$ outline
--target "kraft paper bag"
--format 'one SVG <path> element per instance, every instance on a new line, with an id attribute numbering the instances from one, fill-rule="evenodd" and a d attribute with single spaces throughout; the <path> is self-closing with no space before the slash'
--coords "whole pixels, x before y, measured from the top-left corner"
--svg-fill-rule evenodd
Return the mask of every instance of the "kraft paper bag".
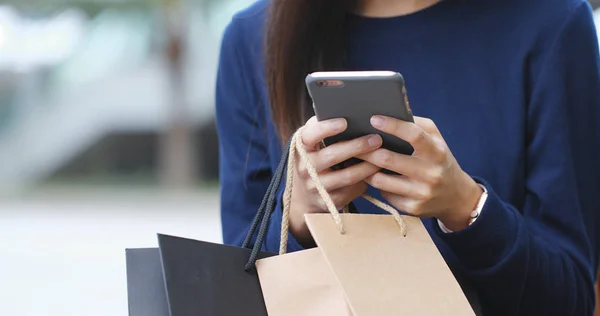
<path id="1" fill-rule="evenodd" d="M 402 235 L 395 220 L 390 215 L 342 215 L 346 233 L 341 235 L 337 230 L 329 214 L 307 214 L 307 224 L 332 272 L 343 289 L 351 309 L 355 315 L 475 315 L 468 301 L 420 219 L 405 216 L 407 231 L 406 238 Z"/>
<path id="2" fill-rule="evenodd" d="M 316 248 L 300 252 L 258 260 L 256 266 L 263 291 L 264 302 L 268 309 L 268 315 L 304 316 L 309 315 L 331 315 L 348 316 L 352 315 L 347 304 L 342 287 L 337 281 L 331 271 L 320 250 Z"/>
<path id="3" fill-rule="evenodd" d="M 330 214 L 308 214 L 306 220 L 318 248 L 257 260 L 257 268 L 267 311 L 270 316 L 287 315 L 351 315 L 362 316 L 379 315 L 466 316 L 475 314 L 459 285 L 427 232 L 420 219 L 403 216 L 407 229 L 407 236 L 403 236 L 392 215 L 341 214 L 346 233 L 340 235 Z"/>
<path id="4" fill-rule="evenodd" d="M 339 214 L 321 183 L 307 156 L 300 138 L 301 133 L 296 133 L 291 142 L 288 161 L 287 185 L 284 193 L 280 255 L 256 261 L 256 266 L 267 311 L 270 316 L 289 315 L 344 315 L 367 316 L 405 315 L 434 316 L 442 315 L 453 316 L 470 316 L 475 314 L 462 290 L 425 228 L 420 219 L 401 215 L 390 206 L 369 196 L 364 196 L 370 201 L 393 215 Z M 312 249 L 286 254 L 292 179 L 296 151 L 307 168 L 329 210 L 329 214 L 306 214 L 305 218 L 309 229 L 318 247 Z"/>

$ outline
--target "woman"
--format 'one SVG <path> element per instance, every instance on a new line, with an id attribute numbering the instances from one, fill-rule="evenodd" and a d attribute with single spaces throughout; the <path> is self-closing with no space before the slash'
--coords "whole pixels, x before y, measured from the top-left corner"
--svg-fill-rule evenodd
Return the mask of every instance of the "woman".
<path id="1" fill-rule="evenodd" d="M 234 16 L 223 37 L 217 92 L 217 120 L 220 138 L 223 231 L 225 244 L 240 244 L 255 213 L 281 155 L 281 146 L 295 130 L 304 125 L 303 139 L 325 185 L 339 208 L 353 201 L 360 213 L 380 213 L 359 197 L 365 192 L 382 197 L 404 213 L 421 217 L 431 236 L 465 291 L 472 287 L 477 293 L 484 315 L 591 315 L 595 306 L 594 283 L 598 266 L 598 223 L 600 179 L 600 68 L 597 38 L 589 5 L 583 0 L 512 1 L 440 0 L 354 0 L 303 1 L 263 0 Z M 382 150 L 379 137 L 365 137 L 319 149 L 320 140 L 345 130 L 345 120 L 316 122 L 311 113 L 310 100 L 303 86 L 303 78 L 313 70 L 393 70 L 404 74 L 413 111 L 419 117 L 414 124 L 383 117 L 373 117 L 372 126 L 413 143 L 416 153 L 408 157 Z M 303 220 L 303 213 L 326 211 L 310 180 L 300 171 L 295 178 L 291 211 L 289 251 L 301 250 L 314 244 Z M 277 252 L 281 217 L 281 205 L 273 216 L 264 250 Z M 364 162 L 335 172 L 330 167 L 351 157 L 360 157 Z M 383 168 L 394 170 L 405 176 L 394 176 L 378 172 Z"/>

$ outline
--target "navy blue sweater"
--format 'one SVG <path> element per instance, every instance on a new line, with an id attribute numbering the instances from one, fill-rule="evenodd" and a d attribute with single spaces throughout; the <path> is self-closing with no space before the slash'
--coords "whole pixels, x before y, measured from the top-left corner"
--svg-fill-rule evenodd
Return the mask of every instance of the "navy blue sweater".
<path id="1" fill-rule="evenodd" d="M 462 285 L 476 290 L 485 315 L 591 315 L 595 303 L 593 285 L 598 266 L 600 194 L 600 74 L 597 38 L 589 5 L 583 0 L 476 1 L 446 0 L 432 7 L 407 16 L 388 18 L 350 17 L 347 68 L 351 70 L 393 70 L 404 74 L 414 114 L 434 120 L 462 168 L 490 191 L 480 219 L 461 232 L 444 234 L 433 219 L 422 219 L 440 251 Z M 241 244 L 283 151 L 271 120 L 265 83 L 263 41 L 266 2 L 260 1 L 235 15 L 224 34 L 217 83 L 216 110 L 220 144 L 221 209 L 224 243 Z M 282 205 L 278 205 L 270 224 L 265 250 L 274 252 L 278 250 Z M 360 198 L 355 203 L 360 213 L 380 213 Z M 288 251 L 297 251 L 303 248 L 291 237 Z M 371 188 L 369 193 L 380 196 Z"/>

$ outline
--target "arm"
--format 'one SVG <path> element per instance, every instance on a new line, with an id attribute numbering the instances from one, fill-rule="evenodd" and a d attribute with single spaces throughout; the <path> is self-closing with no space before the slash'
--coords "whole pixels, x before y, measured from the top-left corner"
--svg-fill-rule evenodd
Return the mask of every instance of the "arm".
<path id="1" fill-rule="evenodd" d="M 535 81 L 528 111 L 527 196 L 520 210 L 502 200 L 484 179 L 476 179 L 489 190 L 487 201 L 478 220 L 465 230 L 449 234 L 438 231 L 439 235 L 453 250 L 479 292 L 485 315 L 592 315 L 594 308 L 594 281 L 596 277 L 598 261 L 598 213 L 600 209 L 600 126 L 600 74 L 597 38 L 589 8 L 583 2 L 572 14 L 558 35 L 552 48 L 545 57 L 541 71 Z"/>
<path id="2" fill-rule="evenodd" d="M 539 315 L 558 315 L 565 316 L 592 315 L 594 307 L 594 286 L 598 265 L 598 242 L 600 199 L 600 126 L 600 63 L 598 55 L 598 43 L 588 4 L 582 1 L 573 11 L 557 33 L 551 47 L 543 50 L 541 67 L 535 67 L 527 112 L 527 145 L 524 201 L 518 208 L 504 201 L 484 179 L 470 176 L 461 170 L 433 121 L 415 117 L 415 124 L 391 118 L 376 116 L 371 120 L 374 128 L 408 141 L 415 149 L 413 155 L 407 156 L 381 149 L 360 157 L 377 166 L 398 172 L 401 177 L 378 173 L 366 179 L 369 184 L 382 191 L 382 196 L 395 207 L 409 214 L 430 219 L 441 240 L 445 241 L 454 254 L 470 282 L 477 289 L 484 316 Z M 470 214 L 482 193 L 474 179 L 485 187 L 488 195 L 480 215 L 472 225 L 468 225 Z M 457 233 L 444 233 L 437 224 L 437 218 Z"/>
<path id="3" fill-rule="evenodd" d="M 243 53 L 248 49 L 240 33 L 243 28 L 234 18 L 224 32 L 222 43 L 216 89 L 216 119 L 219 138 L 219 156 L 221 204 L 221 217 L 224 243 L 237 246 L 241 245 L 257 212 L 272 176 L 268 148 L 268 138 L 266 134 L 265 118 L 267 117 L 266 109 L 262 107 L 260 97 L 253 87 L 252 76 L 248 73 L 249 67 L 248 61 L 249 53 Z M 279 248 L 282 211 L 282 196 L 286 183 L 282 183 L 276 195 L 276 207 L 270 220 L 267 234 L 262 250 L 276 253 Z M 288 251 L 295 251 L 303 249 L 290 233 L 288 243 Z"/>
<path id="4" fill-rule="evenodd" d="M 254 92 L 247 72 L 249 66 L 241 53 L 244 43 L 238 30 L 235 18 L 225 30 L 222 42 L 216 88 L 216 120 L 219 138 L 220 164 L 221 217 L 224 244 L 241 245 L 270 181 L 271 173 L 267 149 L 267 137 L 261 134 L 264 129 L 260 124 L 263 120 L 264 112 L 259 106 L 258 96 Z"/>

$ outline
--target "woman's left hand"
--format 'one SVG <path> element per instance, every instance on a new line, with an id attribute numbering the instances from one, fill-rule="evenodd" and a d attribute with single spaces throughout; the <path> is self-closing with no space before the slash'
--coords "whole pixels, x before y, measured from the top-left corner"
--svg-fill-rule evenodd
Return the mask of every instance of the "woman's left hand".
<path id="1" fill-rule="evenodd" d="M 396 153 L 382 148 L 358 157 L 381 168 L 397 172 L 401 175 L 393 175 L 380 172 L 366 179 L 367 183 L 381 191 L 384 198 L 396 208 L 410 215 L 421 217 L 431 217 L 439 219 L 450 230 L 456 231 L 466 228 L 469 224 L 470 216 L 483 192 L 480 186 L 466 173 L 461 169 L 433 121 L 425 118 L 415 117 L 415 124 L 388 117 L 374 116 L 371 120 L 371 124 L 377 129 L 385 133 L 393 135 L 410 143 L 415 148 L 412 156 Z"/>

